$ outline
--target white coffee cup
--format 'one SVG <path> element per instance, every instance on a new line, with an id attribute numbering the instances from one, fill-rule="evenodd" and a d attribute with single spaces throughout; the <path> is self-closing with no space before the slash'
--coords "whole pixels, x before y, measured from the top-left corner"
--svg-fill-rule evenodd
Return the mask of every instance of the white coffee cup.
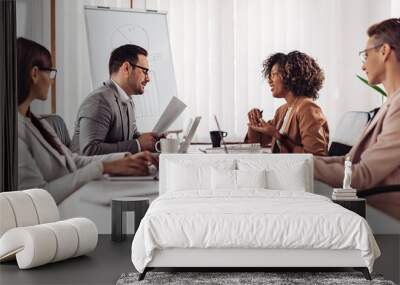
<path id="1" fill-rule="evenodd" d="M 158 152 L 165 153 L 176 153 L 178 152 L 179 144 L 177 139 L 171 138 L 163 138 L 159 140 L 161 141 L 156 142 L 155 146 L 155 150 Z"/>

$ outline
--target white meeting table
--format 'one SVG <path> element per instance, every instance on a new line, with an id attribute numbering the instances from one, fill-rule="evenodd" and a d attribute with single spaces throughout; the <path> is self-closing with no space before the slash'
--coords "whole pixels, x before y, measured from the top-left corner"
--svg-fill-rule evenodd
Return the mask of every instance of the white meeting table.
<path id="1" fill-rule="evenodd" d="M 85 217 L 91 219 L 96 225 L 100 234 L 111 234 L 111 202 L 113 198 L 139 196 L 150 197 L 153 201 L 158 195 L 158 181 L 147 177 L 145 178 L 135 178 L 135 180 L 113 181 L 105 179 L 93 181 L 86 184 L 72 194 L 66 199 L 58 205 L 60 213 L 62 219 L 77 217 Z M 199 149 L 211 148 L 211 145 L 205 144 L 190 145 L 188 153 L 203 153 Z"/>
<path id="2" fill-rule="evenodd" d="M 155 198 L 158 196 L 158 181 L 149 177 L 141 178 L 137 177 L 135 180 L 115 181 L 105 179 L 93 181 L 86 184 L 72 194 L 66 199 L 58 205 L 60 213 L 62 219 L 77 217 L 85 217 L 91 219 L 96 225 L 100 234 L 111 234 L 111 202 L 113 198 L 140 196 Z M 197 149 L 200 147 L 210 147 L 210 145 L 191 145 L 188 152 L 193 153 L 202 153 Z"/>

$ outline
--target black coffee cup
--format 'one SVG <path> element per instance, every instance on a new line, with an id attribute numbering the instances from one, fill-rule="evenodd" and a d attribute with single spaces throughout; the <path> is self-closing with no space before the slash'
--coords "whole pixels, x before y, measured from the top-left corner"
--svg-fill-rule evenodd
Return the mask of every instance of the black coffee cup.
<path id="1" fill-rule="evenodd" d="M 222 132 L 216 131 L 210 131 L 210 135 L 213 148 L 214 147 L 220 147 L 221 145 L 221 140 L 223 136 L 224 137 L 228 136 L 227 135 L 227 132 L 220 131 Z M 221 138 L 221 133 L 222 135 L 222 136 Z"/>

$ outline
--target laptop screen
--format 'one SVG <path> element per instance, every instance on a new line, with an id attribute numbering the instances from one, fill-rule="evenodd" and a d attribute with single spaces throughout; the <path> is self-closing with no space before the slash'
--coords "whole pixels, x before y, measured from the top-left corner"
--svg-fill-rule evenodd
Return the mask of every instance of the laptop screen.
<path id="1" fill-rule="evenodd" d="M 194 136 L 201 119 L 201 116 L 197 116 L 196 118 L 189 123 L 187 134 L 184 135 L 184 140 L 181 145 L 179 151 L 178 149 L 178 153 L 186 153 L 192 140 Z"/>

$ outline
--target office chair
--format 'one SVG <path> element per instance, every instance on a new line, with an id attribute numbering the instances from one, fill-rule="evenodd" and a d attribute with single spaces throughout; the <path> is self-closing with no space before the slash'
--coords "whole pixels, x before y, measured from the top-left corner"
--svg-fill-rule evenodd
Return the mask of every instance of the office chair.
<path id="1" fill-rule="evenodd" d="M 345 113 L 341 118 L 337 126 L 330 145 L 328 152 L 330 156 L 339 156 L 346 155 L 350 151 L 351 147 L 355 144 L 362 134 L 367 125 L 373 118 L 379 110 L 379 108 L 376 108 L 371 111 L 367 112 L 357 111 L 350 111 Z"/>
<path id="2" fill-rule="evenodd" d="M 52 126 L 58 137 L 64 145 L 66 145 L 69 149 L 71 145 L 71 139 L 68 130 L 64 121 L 62 117 L 56 114 L 47 114 L 45 115 L 40 115 L 39 118 L 41 120 L 43 119 Z"/>
<path id="3" fill-rule="evenodd" d="M 365 198 L 373 195 L 377 195 L 385 193 L 394 192 L 400 192 L 400 185 L 395 184 L 393 185 L 379 186 L 359 191 L 357 191 L 357 196 L 361 198 Z"/>

